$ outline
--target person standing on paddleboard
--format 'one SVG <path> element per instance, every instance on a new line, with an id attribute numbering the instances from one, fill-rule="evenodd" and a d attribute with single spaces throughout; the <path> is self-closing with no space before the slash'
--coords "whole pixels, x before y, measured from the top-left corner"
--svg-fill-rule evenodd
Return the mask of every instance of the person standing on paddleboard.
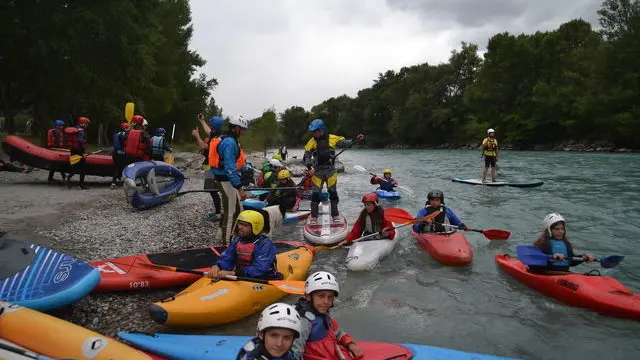
<path id="1" fill-rule="evenodd" d="M 228 124 L 229 128 L 228 132 L 210 141 L 209 150 L 209 161 L 210 171 L 215 177 L 217 186 L 221 193 L 223 209 L 222 224 L 222 230 L 223 240 L 226 244 L 231 237 L 233 226 L 234 217 L 243 210 L 241 201 L 248 197 L 243 185 L 240 172 L 246 162 L 246 155 L 237 139 L 248 129 L 248 121 L 241 116 L 235 116 L 230 119 Z"/>
<path id="2" fill-rule="evenodd" d="M 497 162 L 499 159 L 499 149 L 498 142 L 495 137 L 495 130 L 491 128 L 487 130 L 488 137 L 483 140 L 482 143 L 483 153 L 485 165 L 483 174 L 482 183 L 486 182 L 486 178 L 488 171 L 489 167 L 491 167 L 492 182 L 496 182 Z"/>
<path id="3" fill-rule="evenodd" d="M 418 222 L 413 225 L 413 230 L 417 233 L 434 232 L 439 233 L 446 232 L 452 229 L 453 227 L 442 226 L 447 224 L 455 226 L 462 230 L 469 230 L 469 229 L 452 210 L 444 205 L 444 195 L 442 191 L 438 190 L 433 190 L 428 193 L 427 200 L 424 207 L 420 209 L 416 217 L 417 218 L 423 218 L 437 211 L 441 211 L 434 219 L 423 222 Z"/>
<path id="4" fill-rule="evenodd" d="M 339 199 L 337 191 L 337 172 L 334 165 L 335 161 L 335 150 L 337 145 L 341 143 L 351 143 L 355 140 L 347 140 L 343 137 L 328 133 L 328 132 L 322 119 L 314 119 L 309 125 L 308 130 L 314 134 L 305 146 L 305 152 L 303 158 L 303 162 L 307 169 L 304 176 L 311 176 L 313 184 L 313 191 L 311 201 L 311 207 L 310 224 L 317 223 L 321 193 L 324 184 L 326 181 L 331 207 L 331 214 L 334 222 L 341 222 L 338 207 Z M 364 139 L 364 135 L 360 134 L 356 137 L 355 141 L 360 141 Z"/>
<path id="5" fill-rule="evenodd" d="M 550 259 L 548 266 L 538 266 L 528 265 L 529 272 L 542 274 L 546 273 L 553 274 L 553 272 L 569 272 L 570 267 L 581 264 L 582 261 L 567 260 L 575 256 L 572 245 L 569 241 L 566 235 L 566 220 L 559 213 L 549 213 L 543 220 L 543 232 L 533 245 L 538 248 L 544 253 L 550 255 L 554 255 L 554 258 Z M 582 255 L 584 261 L 590 262 L 595 261 L 596 257 L 590 254 Z"/>
<path id="6" fill-rule="evenodd" d="M 80 189 L 89 189 L 84 184 L 86 169 L 86 159 L 85 154 L 87 147 L 87 136 L 86 131 L 91 121 L 86 117 L 79 117 L 77 120 L 77 127 L 69 127 L 65 129 L 68 145 L 70 149 L 70 157 L 71 171 L 67 177 L 67 187 L 72 188 L 71 179 L 74 174 L 79 174 L 79 185 Z"/>
<path id="7" fill-rule="evenodd" d="M 283 303 L 275 303 L 266 307 L 262 312 L 259 318 L 257 326 L 257 336 L 242 346 L 235 360 L 296 360 L 290 350 L 295 339 L 300 336 L 301 319 L 296 309 L 291 305 Z"/>
<path id="8" fill-rule="evenodd" d="M 204 156 L 204 159 L 202 165 L 205 172 L 204 177 L 204 190 L 218 190 L 214 174 L 210 172 L 209 159 L 209 147 L 211 140 L 220 136 L 225 121 L 219 116 L 214 116 L 209 119 L 209 124 L 206 123 L 202 114 L 198 114 L 198 118 L 204 130 L 209 136 L 203 140 L 200 136 L 198 129 L 196 128 L 191 132 L 200 148 L 200 154 Z M 211 191 L 209 193 L 212 199 L 214 206 L 214 213 L 211 213 L 206 216 L 206 220 L 211 221 L 221 220 L 221 213 L 222 209 L 219 191 Z"/>
<path id="9" fill-rule="evenodd" d="M 48 130 L 47 135 L 47 148 L 58 148 L 58 149 L 63 147 L 63 130 L 65 123 L 61 120 L 55 120 L 53 128 Z M 48 178 L 49 183 L 53 182 L 53 179 L 55 171 L 54 170 L 50 170 Z M 64 172 L 60 172 L 63 181 L 67 180 L 66 179 L 66 175 Z"/>

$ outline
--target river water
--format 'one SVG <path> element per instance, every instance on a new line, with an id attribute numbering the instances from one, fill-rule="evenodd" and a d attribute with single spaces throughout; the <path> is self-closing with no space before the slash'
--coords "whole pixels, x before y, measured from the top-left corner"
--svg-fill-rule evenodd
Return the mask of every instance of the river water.
<path id="1" fill-rule="evenodd" d="M 632 359 L 640 356 L 640 322 L 601 316 L 590 311 L 566 306 L 521 284 L 498 268 L 493 257 L 504 252 L 515 256 L 515 246 L 532 244 L 541 232 L 541 221 L 548 212 L 559 212 L 568 220 L 567 233 L 577 253 L 588 252 L 598 255 L 626 255 L 625 260 L 615 269 L 599 269 L 601 273 L 614 277 L 631 290 L 640 293 L 640 267 L 638 241 L 640 228 L 640 156 L 629 154 L 538 152 L 503 152 L 499 165 L 503 180 L 543 180 L 544 186 L 527 189 L 504 187 L 495 188 L 454 183 L 452 177 L 481 177 L 483 162 L 478 151 L 452 150 L 348 150 L 340 156 L 347 172 L 339 175 L 340 210 L 352 224 L 362 207 L 360 199 L 364 193 L 374 189 L 367 176 L 352 169 L 356 163 L 379 174 L 388 166 L 400 184 L 414 190 L 414 196 L 405 195 L 399 202 L 382 204 L 402 208 L 414 214 L 423 206 L 429 189 L 440 189 L 445 193 L 446 202 L 469 227 L 510 230 L 513 236 L 506 242 L 488 241 L 479 233 L 465 233 L 474 250 L 474 263 L 465 269 L 442 266 L 415 245 L 407 228 L 399 230 L 400 242 L 394 252 L 370 272 L 350 272 L 344 265 L 346 249 L 319 252 L 310 271 L 327 270 L 339 276 L 342 293 L 332 313 L 345 329 L 360 340 L 425 344 L 467 351 L 530 359 Z M 238 322 L 214 329 L 210 333 L 250 335 L 256 323 L 257 315 Z M 283 239 L 302 239 L 302 223 L 281 228 Z M 581 265 L 574 270 L 585 272 L 597 265 Z M 302 155 L 300 150 L 291 150 L 290 155 Z"/>

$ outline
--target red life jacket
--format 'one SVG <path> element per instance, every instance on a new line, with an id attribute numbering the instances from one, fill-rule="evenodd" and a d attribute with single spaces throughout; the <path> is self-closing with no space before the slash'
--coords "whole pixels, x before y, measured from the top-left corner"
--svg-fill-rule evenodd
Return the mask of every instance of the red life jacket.
<path id="1" fill-rule="evenodd" d="M 236 256 L 237 260 L 236 265 L 236 269 L 240 270 L 247 266 L 251 265 L 253 261 L 253 254 L 255 250 L 255 244 L 258 240 L 248 243 L 238 242 L 236 248 Z"/>
<path id="2" fill-rule="evenodd" d="M 125 140 L 125 146 L 124 150 L 125 154 L 133 157 L 140 158 L 144 160 L 148 160 L 147 149 L 147 145 L 143 139 L 143 130 L 134 129 L 129 131 Z"/>
<path id="3" fill-rule="evenodd" d="M 317 318 L 312 322 L 311 333 L 305 345 L 304 352 L 304 360 L 344 359 L 349 360 L 355 359 L 353 356 L 344 346 L 353 341 L 350 335 L 346 334 L 340 327 L 338 323 L 333 318 L 329 317 L 329 326 L 327 329 L 324 324 L 319 324 L 324 320 Z M 342 357 L 336 352 L 338 351 L 342 352 Z"/>
<path id="4" fill-rule="evenodd" d="M 67 136 L 67 146 L 72 149 L 80 150 L 82 148 L 79 140 L 78 135 L 80 130 L 76 127 L 68 127 L 64 129 L 64 131 Z"/>
<path id="5" fill-rule="evenodd" d="M 47 147 L 52 148 L 59 148 L 63 147 L 63 139 L 62 132 L 60 132 L 58 128 L 53 128 L 48 130 L 47 135 Z M 59 135 L 58 139 L 56 139 L 56 133 Z"/>

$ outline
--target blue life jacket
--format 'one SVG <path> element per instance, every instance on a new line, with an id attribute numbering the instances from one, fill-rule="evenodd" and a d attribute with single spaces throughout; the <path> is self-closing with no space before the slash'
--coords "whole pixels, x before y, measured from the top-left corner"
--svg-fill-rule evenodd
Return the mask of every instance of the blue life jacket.
<path id="1" fill-rule="evenodd" d="M 151 147 L 151 154 L 154 155 L 164 155 L 165 151 L 164 146 L 164 137 L 160 136 L 153 136 L 151 139 L 152 146 Z"/>
<path id="2" fill-rule="evenodd" d="M 553 254 L 563 254 L 565 257 L 565 259 L 568 257 L 568 251 L 567 246 L 565 242 L 561 240 L 550 239 L 551 248 Z M 569 266 L 569 262 L 568 260 L 563 260 L 565 261 L 561 261 L 551 262 L 552 266 L 556 266 L 565 267 Z"/>
<path id="3" fill-rule="evenodd" d="M 115 133 L 114 132 L 113 142 L 113 146 L 115 151 L 119 154 L 123 155 L 124 153 L 123 144 L 123 140 L 126 134 L 126 131 L 122 130 Z"/>

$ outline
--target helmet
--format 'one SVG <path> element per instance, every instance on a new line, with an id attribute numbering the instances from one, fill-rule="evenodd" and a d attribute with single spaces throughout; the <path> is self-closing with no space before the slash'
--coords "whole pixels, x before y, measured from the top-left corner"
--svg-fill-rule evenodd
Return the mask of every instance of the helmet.
<path id="1" fill-rule="evenodd" d="M 556 213 L 551 213 L 546 216 L 545 217 L 542 223 L 544 228 L 548 231 L 549 235 L 551 235 L 551 229 L 553 225 L 559 222 L 561 222 L 566 225 L 566 220 L 560 214 Z"/>
<path id="2" fill-rule="evenodd" d="M 317 130 L 324 131 L 325 129 L 325 125 L 322 119 L 314 119 L 310 124 L 307 130 L 312 132 Z"/>
<path id="3" fill-rule="evenodd" d="M 63 127 L 65 125 L 64 121 L 60 120 L 56 120 L 54 123 L 54 126 L 57 127 Z"/>
<path id="4" fill-rule="evenodd" d="M 266 163 L 264 165 L 263 163 L 262 169 L 263 174 L 265 172 L 271 171 L 271 167 L 270 163 Z"/>
<path id="5" fill-rule="evenodd" d="M 290 178 L 290 174 L 289 170 L 285 169 L 283 169 L 278 172 L 277 177 L 278 180 L 286 179 Z"/>
<path id="6" fill-rule="evenodd" d="M 260 332 L 270 328 L 284 328 L 294 330 L 296 339 L 298 337 L 301 329 L 301 319 L 297 310 L 291 305 L 283 303 L 274 303 L 263 310 L 259 318 L 257 325 L 257 331 Z"/>
<path id="7" fill-rule="evenodd" d="M 156 134 L 159 135 L 164 135 L 166 132 L 167 131 L 163 128 L 159 128 L 156 130 Z"/>
<path id="8" fill-rule="evenodd" d="M 433 190 L 429 192 L 427 196 L 427 200 L 429 201 L 435 198 L 439 198 L 443 204 L 444 202 L 444 195 L 442 191 L 438 190 Z"/>
<path id="9" fill-rule="evenodd" d="M 318 271 L 309 276 L 306 280 L 305 285 L 305 294 L 310 294 L 315 291 L 324 290 L 330 290 L 335 291 L 337 297 L 339 293 L 339 286 L 335 277 L 331 273 L 323 271 Z"/>
<path id="10" fill-rule="evenodd" d="M 283 160 L 282 156 L 278 153 L 274 154 L 272 157 L 272 159 L 275 159 L 281 161 Z"/>
<path id="11" fill-rule="evenodd" d="M 379 200 L 376 194 L 374 193 L 366 193 L 362 198 L 362 203 L 372 202 L 378 205 Z"/>
<path id="12" fill-rule="evenodd" d="M 251 224 L 253 235 L 257 235 L 263 231 L 264 225 L 264 218 L 262 214 L 256 211 L 252 210 L 244 210 L 238 215 L 237 220 L 246 222 Z"/>
<path id="13" fill-rule="evenodd" d="M 392 173 L 391 169 L 387 168 L 388 169 L 384 169 L 383 174 L 387 174 L 387 173 L 391 175 Z"/>
<path id="14" fill-rule="evenodd" d="M 488 134 L 493 133 L 495 133 L 495 130 L 492 128 L 488 129 L 487 132 Z"/>
<path id="15" fill-rule="evenodd" d="M 129 128 L 129 124 L 126 122 L 124 122 L 120 124 L 120 129 L 123 130 L 128 130 Z"/>
<path id="16" fill-rule="evenodd" d="M 209 119 L 209 123 L 210 127 L 218 131 L 220 131 L 222 128 L 224 124 L 224 120 L 220 117 L 219 116 L 215 116 Z"/>
<path id="17" fill-rule="evenodd" d="M 242 115 L 238 115 L 238 116 L 231 117 L 229 121 L 229 125 L 233 125 L 238 126 L 244 129 L 247 129 L 248 127 L 248 121 L 244 119 Z"/>
<path id="18" fill-rule="evenodd" d="M 144 126 L 148 126 L 148 124 L 147 120 L 143 118 L 143 122 L 142 125 Z"/>
<path id="19" fill-rule="evenodd" d="M 275 159 L 271 159 L 269 162 L 269 164 L 273 167 L 283 167 L 282 163 L 279 160 Z"/>
<path id="20" fill-rule="evenodd" d="M 77 120 L 77 124 L 80 125 L 84 124 L 88 125 L 90 124 L 90 120 L 86 117 L 79 117 Z"/>
<path id="21" fill-rule="evenodd" d="M 139 115 L 134 115 L 132 118 L 132 123 L 142 126 L 144 122 L 145 121 L 143 117 Z"/>

